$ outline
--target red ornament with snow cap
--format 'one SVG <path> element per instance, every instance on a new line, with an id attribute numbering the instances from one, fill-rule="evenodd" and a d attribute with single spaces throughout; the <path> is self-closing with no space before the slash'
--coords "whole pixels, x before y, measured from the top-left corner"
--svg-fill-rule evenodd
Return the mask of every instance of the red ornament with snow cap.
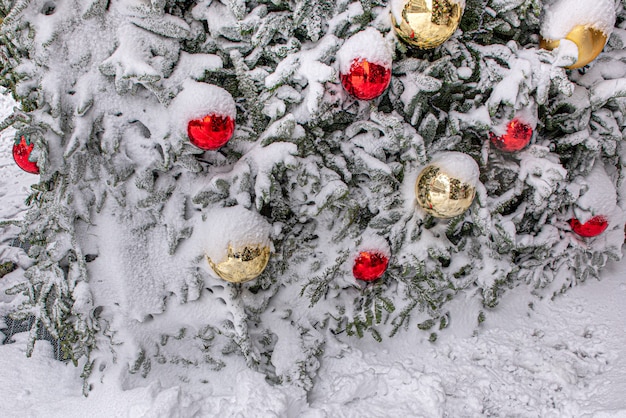
<path id="1" fill-rule="evenodd" d="M 340 76 L 343 87 L 351 95 L 360 100 L 370 100 L 380 96 L 385 90 L 390 82 L 391 76 L 391 72 L 390 68 L 386 68 L 379 64 L 371 63 L 364 59 L 355 59 L 352 64 L 348 73 L 342 73 Z"/>
<path id="2" fill-rule="evenodd" d="M 29 173 L 34 174 L 39 174 L 39 168 L 36 162 L 30 161 L 30 158 L 34 145 L 27 136 L 21 135 L 16 139 L 12 149 L 13 158 L 17 165 L 23 170 Z"/>
<path id="3" fill-rule="evenodd" d="M 228 116 L 215 114 L 207 115 L 200 119 L 194 119 L 188 122 L 187 132 L 191 143 L 199 148 L 206 150 L 215 150 L 226 144 L 232 137 L 234 132 L 235 126 L 233 119 Z"/>
<path id="4" fill-rule="evenodd" d="M 585 223 L 581 223 L 578 219 L 574 218 L 570 219 L 569 223 L 572 231 L 579 235 L 583 237 L 589 238 L 598 236 L 604 232 L 607 228 L 609 224 L 607 219 L 604 215 L 599 215 L 591 218 Z"/>
<path id="5" fill-rule="evenodd" d="M 197 147 L 204 150 L 216 150 L 226 144 L 232 137 L 235 131 L 236 105 L 232 95 L 221 87 L 188 79 L 183 85 L 182 89 L 170 105 L 170 114 L 175 130 L 181 134 L 185 131 L 190 142 Z"/>
<path id="6" fill-rule="evenodd" d="M 353 268 L 353 274 L 356 279 L 364 281 L 373 281 L 381 277 L 387 269 L 389 259 L 386 254 L 378 251 L 363 251 L 358 254 L 354 261 Z"/>
<path id="7" fill-rule="evenodd" d="M 509 152 L 516 152 L 525 148 L 531 141 L 533 133 L 533 127 L 522 121 L 518 118 L 513 118 L 507 125 L 505 134 L 497 135 L 491 131 L 489 134 L 490 140 L 495 147 L 502 151 Z"/>
<path id="8" fill-rule="evenodd" d="M 573 215 L 569 221 L 572 231 L 582 237 L 589 238 L 596 237 L 606 231 L 609 225 L 609 219 L 613 219 L 614 211 L 617 207 L 617 192 L 610 177 L 609 176 L 602 161 L 598 159 L 587 176 L 577 178 L 575 183 L 581 186 L 581 193 L 573 209 Z"/>
<path id="9" fill-rule="evenodd" d="M 372 28 L 367 28 L 348 39 L 338 53 L 338 59 L 340 70 L 340 80 L 345 90 L 351 95 L 360 100 L 370 100 L 380 96 L 389 85 L 391 78 L 392 54 L 389 46 L 379 32 Z"/>

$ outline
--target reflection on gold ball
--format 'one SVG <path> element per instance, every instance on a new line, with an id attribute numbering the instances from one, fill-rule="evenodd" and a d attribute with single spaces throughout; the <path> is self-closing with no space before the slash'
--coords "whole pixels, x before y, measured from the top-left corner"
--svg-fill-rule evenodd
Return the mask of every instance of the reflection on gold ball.
<path id="1" fill-rule="evenodd" d="M 439 46 L 452 36 L 458 27 L 463 13 L 463 6 L 456 0 L 406 0 L 402 9 L 401 16 L 401 20 L 397 22 L 393 12 L 391 17 L 393 26 L 398 36 L 405 42 L 412 46 L 422 49 L 431 49 Z"/>
<path id="2" fill-rule="evenodd" d="M 240 249 L 234 249 L 229 244 L 226 259 L 215 264 L 207 255 L 208 262 L 211 267 L 219 277 L 226 281 L 233 283 L 243 283 L 252 280 L 261 274 L 267 265 L 270 257 L 270 246 L 254 245 L 245 246 Z"/>
<path id="3" fill-rule="evenodd" d="M 416 195 L 419 205 L 428 213 L 439 218 L 451 218 L 459 215 L 466 211 L 471 205 L 475 195 L 476 189 L 474 185 L 462 182 L 460 179 L 453 177 L 435 165 L 428 165 L 420 174 L 416 182 Z"/>
<path id="4" fill-rule="evenodd" d="M 575 43 L 578 48 L 578 60 L 572 65 L 565 68 L 572 69 L 580 68 L 588 64 L 596 58 L 602 51 L 607 41 L 607 37 L 605 33 L 592 27 L 581 25 L 577 25 L 568 34 L 565 38 Z M 551 50 L 557 48 L 560 44 L 560 40 L 548 40 L 541 38 L 540 43 L 540 48 Z"/>

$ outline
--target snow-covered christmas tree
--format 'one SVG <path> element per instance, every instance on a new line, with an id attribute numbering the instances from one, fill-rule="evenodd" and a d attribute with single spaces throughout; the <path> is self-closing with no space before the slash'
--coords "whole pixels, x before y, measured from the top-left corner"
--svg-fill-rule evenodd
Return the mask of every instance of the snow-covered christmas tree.
<path id="1" fill-rule="evenodd" d="M 328 339 L 401 338 L 407 333 L 423 333 L 433 341 L 453 320 L 448 303 L 461 295 L 481 301 L 472 321 L 477 326 L 507 288 L 529 283 L 539 295 L 552 296 L 599 273 L 609 258 L 621 259 L 625 220 L 623 131 L 626 127 L 625 5 L 617 0 L 396 0 L 388 1 L 271 0 L 0 0 L 2 23 L 2 83 L 21 104 L 0 128 L 16 128 L 15 162 L 37 174 L 21 236 L 31 258 L 20 265 L 27 280 L 9 289 L 13 317 L 34 318 L 31 345 L 43 327 L 61 344 L 63 358 L 83 367 L 86 388 L 112 370 L 141 377 L 160 367 L 183 378 L 192 367 L 206 376 L 238 357 L 274 382 L 310 388 Z"/>

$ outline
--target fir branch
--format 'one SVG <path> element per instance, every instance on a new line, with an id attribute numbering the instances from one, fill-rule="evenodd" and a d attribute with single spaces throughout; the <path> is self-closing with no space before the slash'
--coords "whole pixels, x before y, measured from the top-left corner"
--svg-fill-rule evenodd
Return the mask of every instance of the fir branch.
<path id="1" fill-rule="evenodd" d="M 322 275 L 314 277 L 307 282 L 300 292 L 300 296 L 306 295 L 304 293 L 309 293 L 310 305 L 308 306 L 313 307 L 323 297 L 327 295 L 332 282 L 341 271 L 341 267 L 347 259 L 349 254 L 348 250 L 340 251 L 340 255 L 336 258 L 334 263 L 323 272 Z M 306 290 L 310 288 L 312 290 Z"/>
<path id="2" fill-rule="evenodd" d="M 31 0 L 16 0 L 15 4 L 13 5 L 8 14 L 6 14 L 3 20 L 1 29 L 2 33 L 7 33 L 15 29 L 15 25 L 16 25 L 22 12 L 24 12 L 31 2 Z"/>

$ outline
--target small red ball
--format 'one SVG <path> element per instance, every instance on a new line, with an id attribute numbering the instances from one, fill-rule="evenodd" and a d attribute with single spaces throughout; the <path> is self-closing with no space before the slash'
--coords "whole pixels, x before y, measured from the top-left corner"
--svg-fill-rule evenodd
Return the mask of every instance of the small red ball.
<path id="1" fill-rule="evenodd" d="M 200 119 L 194 119 L 188 122 L 188 136 L 192 144 L 204 150 L 215 150 L 226 144 L 230 140 L 233 135 L 235 127 L 234 120 L 228 116 L 213 114 L 209 114 Z"/>
<path id="2" fill-rule="evenodd" d="M 507 126 L 507 130 L 505 134 L 501 136 L 497 136 L 492 132 L 489 133 L 490 139 L 494 146 L 500 150 L 508 152 L 514 152 L 519 151 L 526 147 L 530 143 L 533 133 L 532 127 L 527 124 L 522 122 L 518 119 L 513 119 Z"/>
<path id="3" fill-rule="evenodd" d="M 389 85 L 391 78 L 391 69 L 375 63 L 371 63 L 364 59 L 354 59 L 347 74 L 340 74 L 340 79 L 345 90 L 350 94 L 360 100 L 371 100 L 381 95 Z"/>
<path id="4" fill-rule="evenodd" d="M 577 234 L 583 237 L 595 237 L 599 235 L 604 232 L 607 228 L 609 224 L 607 218 L 601 215 L 593 217 L 583 224 L 579 222 L 579 220 L 574 218 L 570 219 L 569 223 L 573 231 Z"/>
<path id="5" fill-rule="evenodd" d="M 356 279 L 366 281 L 373 281 L 381 277 L 386 270 L 389 260 L 383 253 L 365 251 L 359 253 L 354 262 L 353 269 L 353 274 Z"/>
<path id="6" fill-rule="evenodd" d="M 22 135 L 19 140 L 15 141 L 12 151 L 13 157 L 17 165 L 23 170 L 29 173 L 35 174 L 39 174 L 39 169 L 36 162 L 30 161 L 29 158 L 34 147 L 34 143 L 31 143 L 26 137 Z"/>

